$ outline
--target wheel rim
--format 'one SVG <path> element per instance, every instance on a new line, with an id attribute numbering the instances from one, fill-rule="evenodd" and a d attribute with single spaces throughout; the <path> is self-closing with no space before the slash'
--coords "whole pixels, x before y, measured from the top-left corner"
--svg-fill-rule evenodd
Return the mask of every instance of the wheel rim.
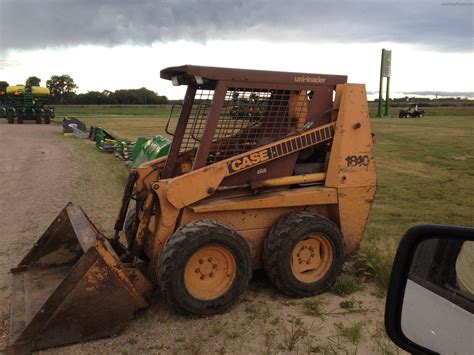
<path id="1" fill-rule="evenodd" d="M 323 235 L 311 235 L 297 243 L 293 249 L 291 259 L 291 269 L 294 276 L 301 282 L 310 283 L 320 280 L 330 268 L 333 260 L 333 251 L 332 246 L 328 239 Z"/>
<path id="2" fill-rule="evenodd" d="M 237 269 L 235 258 L 231 252 L 227 248 L 220 246 L 207 246 L 194 253 L 188 261 L 185 268 L 184 277 L 185 286 L 189 293 L 194 297 L 201 300 L 211 300 L 219 297 L 229 290 L 235 278 Z"/>

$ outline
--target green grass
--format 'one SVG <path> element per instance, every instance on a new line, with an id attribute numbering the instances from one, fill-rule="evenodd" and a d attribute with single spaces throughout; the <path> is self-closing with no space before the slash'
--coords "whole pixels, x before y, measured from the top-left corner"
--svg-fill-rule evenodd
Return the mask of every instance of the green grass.
<path id="1" fill-rule="evenodd" d="M 391 270 L 393 261 L 394 253 L 379 249 L 372 244 L 362 249 L 356 257 L 355 265 L 354 265 L 359 275 L 363 274 L 376 283 L 376 284 L 382 291 L 387 290 L 390 280 Z M 381 296 L 384 295 L 383 291 Z"/>
<path id="2" fill-rule="evenodd" d="M 123 115 L 128 116 L 168 116 L 171 105 L 96 105 L 71 105 L 63 106 L 59 105 L 55 107 L 57 115 L 61 117 L 64 116 L 92 117 L 99 116 L 119 116 Z"/>
<path id="3" fill-rule="evenodd" d="M 372 119 L 372 126 L 376 136 L 375 152 L 378 177 L 378 190 L 365 234 L 365 242 L 381 246 L 385 250 L 391 250 L 390 241 L 398 241 L 408 227 L 421 223 L 472 224 L 474 215 L 474 199 L 470 198 L 472 192 L 474 152 L 473 136 L 474 128 L 474 116 L 458 117 L 432 117 L 420 120 L 384 120 Z"/>
<path id="4" fill-rule="evenodd" d="M 331 286 L 330 291 L 340 296 L 345 296 L 354 293 L 363 289 L 363 285 L 360 282 L 360 280 L 356 280 L 354 277 L 346 275 L 340 275 L 336 280 Z"/>
<path id="5" fill-rule="evenodd" d="M 99 126 L 108 130 L 118 138 L 125 138 L 135 140 L 139 137 L 160 134 L 168 136 L 164 131 L 170 109 L 168 106 L 92 106 L 57 106 L 56 113 L 57 120 L 61 120 L 66 116 L 80 118 L 88 127 L 92 126 Z M 179 110 L 175 110 L 169 129 L 174 130 L 175 124 Z"/>
<path id="6" fill-rule="evenodd" d="M 338 323 L 335 325 L 339 336 L 342 336 L 350 340 L 353 344 L 357 344 L 361 341 L 363 337 L 363 332 L 362 334 L 364 323 L 365 322 L 358 322 L 349 326 L 345 326 L 341 323 Z"/>
<path id="7" fill-rule="evenodd" d="M 302 320 L 298 318 L 294 318 L 288 322 L 288 326 L 283 325 L 280 329 L 282 333 L 282 343 L 280 347 L 284 350 L 290 351 L 294 350 L 298 342 L 308 334 L 311 330 L 311 326 L 306 326 Z"/>
<path id="8" fill-rule="evenodd" d="M 316 297 L 311 297 L 313 298 L 308 298 L 302 301 L 303 314 L 311 316 L 322 317 L 324 314 L 324 305 L 322 301 Z"/>

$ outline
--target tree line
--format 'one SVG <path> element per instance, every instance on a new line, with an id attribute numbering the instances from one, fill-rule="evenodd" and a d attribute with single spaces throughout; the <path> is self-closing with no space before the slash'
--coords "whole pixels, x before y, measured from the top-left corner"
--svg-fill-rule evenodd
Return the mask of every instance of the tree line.
<path id="1" fill-rule="evenodd" d="M 97 91 L 90 91 L 86 93 L 76 93 L 78 87 L 75 83 L 72 77 L 66 74 L 62 75 L 53 75 L 46 82 L 46 86 L 50 91 L 51 95 L 50 100 L 50 104 L 59 104 L 106 105 L 115 104 L 156 105 L 168 103 L 168 98 L 144 87 L 137 89 L 122 89 L 114 91 L 105 90 L 101 92 Z M 40 86 L 42 80 L 35 76 L 30 76 L 26 81 L 25 86 Z"/>

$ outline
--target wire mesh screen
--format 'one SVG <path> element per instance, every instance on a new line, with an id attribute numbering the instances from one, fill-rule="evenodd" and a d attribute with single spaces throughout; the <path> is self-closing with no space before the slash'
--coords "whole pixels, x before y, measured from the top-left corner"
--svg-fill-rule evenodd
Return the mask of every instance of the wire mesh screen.
<path id="1" fill-rule="evenodd" d="M 219 161 L 269 143 L 305 125 L 308 106 L 312 96 L 312 92 L 283 90 L 232 88 L 227 91 L 216 129 L 214 133 L 212 143 L 207 162 L 209 164 Z M 197 92 L 192 110 L 181 147 L 181 151 L 187 151 L 198 146 L 210 108 L 212 101 L 213 91 L 202 90 Z"/>
<path id="2" fill-rule="evenodd" d="M 206 119 L 213 99 L 214 91 L 212 90 L 198 90 L 196 93 L 193 106 L 190 114 L 184 135 L 180 150 L 182 152 L 191 150 L 195 148 L 199 145 L 201 135 L 204 128 Z"/>

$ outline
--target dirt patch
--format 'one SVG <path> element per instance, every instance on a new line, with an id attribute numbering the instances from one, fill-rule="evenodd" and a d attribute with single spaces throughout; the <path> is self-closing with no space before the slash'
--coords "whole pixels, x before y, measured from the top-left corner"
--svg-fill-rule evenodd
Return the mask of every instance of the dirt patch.
<path id="1" fill-rule="evenodd" d="M 6 345 L 8 329 L 10 284 L 11 280 L 9 269 L 16 266 L 31 247 L 33 243 L 70 199 L 71 195 L 71 177 L 75 171 L 70 158 L 72 154 L 70 146 L 64 141 L 59 127 L 55 125 L 38 125 L 34 124 L 8 125 L 5 120 L 0 120 L 0 214 L 2 221 L 0 225 L 0 235 L 2 246 L 0 253 L 0 298 L 4 301 L 0 302 L 0 348 Z"/>
<path id="2" fill-rule="evenodd" d="M 383 326 L 384 301 L 376 287 L 369 283 L 362 283 L 362 290 L 343 297 L 328 292 L 322 295 L 305 299 L 287 298 L 276 291 L 262 272 L 257 272 L 248 289 L 237 304 L 223 314 L 207 317 L 194 317 L 178 314 L 156 293 L 149 308 L 137 314 L 124 331 L 114 337 L 47 350 L 46 353 L 118 353 L 122 354 L 141 353 L 323 353 L 398 353 L 396 347 L 386 338 Z M 0 122 L 0 213 L 2 217 L 0 236 L 3 248 L 0 252 L 0 296 L 3 301 L 0 305 L 0 349 L 7 344 L 9 313 L 10 276 L 8 270 L 18 263 L 67 202 L 71 200 L 82 206 L 93 222 L 107 234 L 111 232 L 126 172 L 124 166 L 112 157 L 98 153 L 92 145 L 70 138 L 65 140 L 58 125 L 10 125 Z"/>

